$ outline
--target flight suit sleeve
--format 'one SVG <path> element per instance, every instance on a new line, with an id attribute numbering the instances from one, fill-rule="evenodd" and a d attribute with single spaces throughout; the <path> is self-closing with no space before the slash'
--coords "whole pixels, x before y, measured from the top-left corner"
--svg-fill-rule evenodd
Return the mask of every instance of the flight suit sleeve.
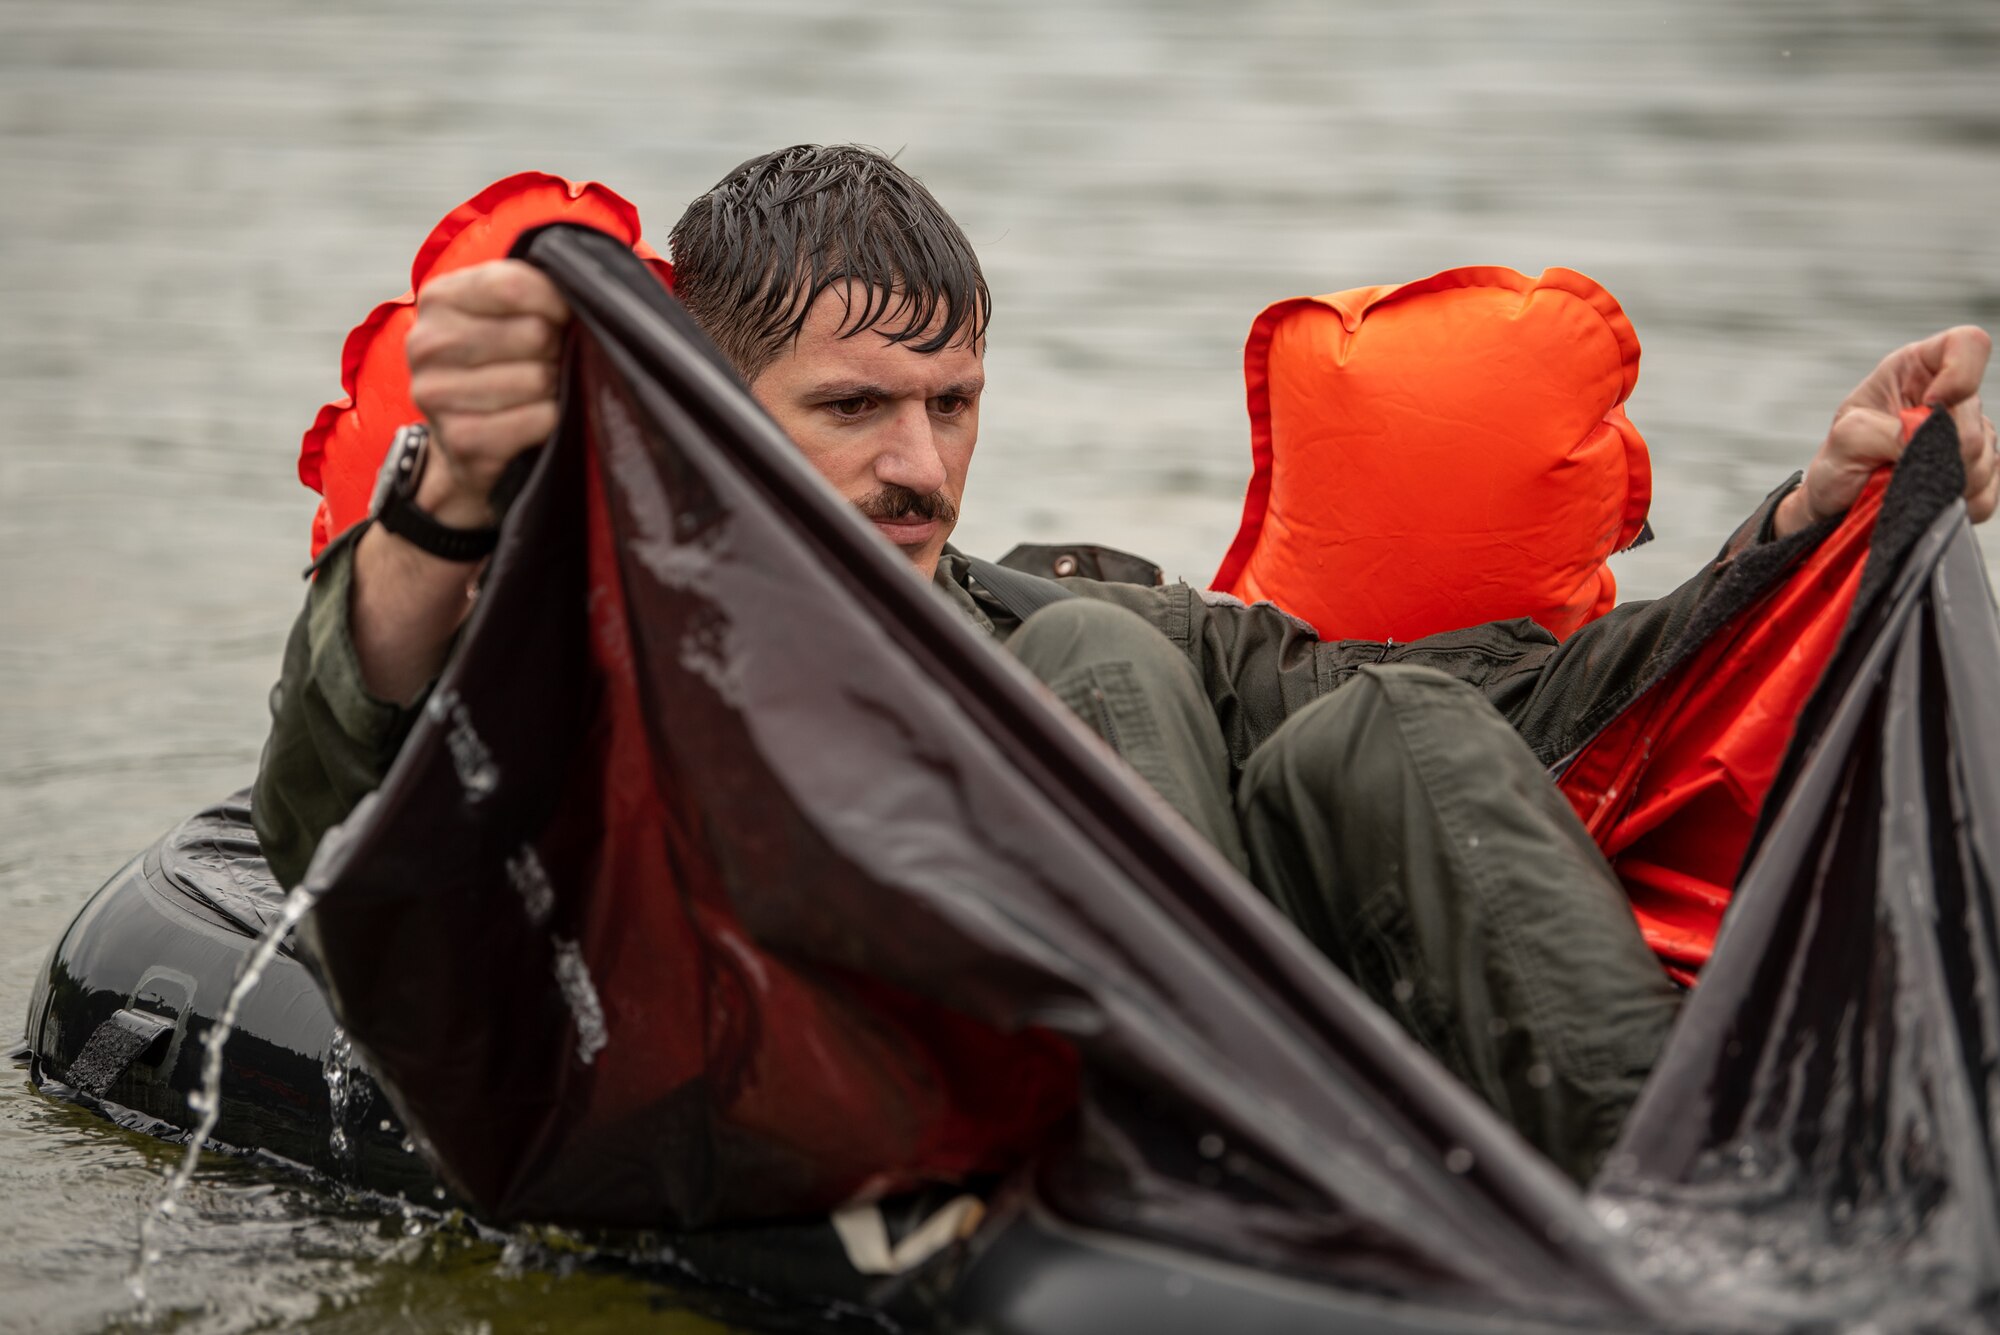
<path id="1" fill-rule="evenodd" d="M 1545 765 L 1557 766 L 1574 754 L 1640 694 L 1732 620 L 1751 611 L 1809 553 L 1840 525 L 1841 517 L 1835 516 L 1782 539 L 1774 535 L 1777 506 L 1801 479 L 1796 474 L 1764 500 L 1708 564 L 1677 589 L 1661 599 L 1624 603 L 1561 642 L 1486 683 L 1487 694 L 1522 734 Z"/>
<path id="2" fill-rule="evenodd" d="M 357 529 L 344 536 L 322 556 L 301 612 L 288 638 L 280 678 L 271 695 L 272 723 L 253 790 L 252 818 L 264 854 L 279 882 L 290 888 L 301 880 L 322 837 L 382 782 L 418 715 L 422 700 L 406 707 L 378 699 L 367 691 L 349 628 L 348 615 Z"/>
<path id="3" fill-rule="evenodd" d="M 1494 622 L 1402 643 L 1360 640 L 1322 640 L 1311 626 L 1268 603 L 1252 605 L 1179 585 L 1158 589 L 1098 585 L 1091 594 L 1124 602 L 1149 619 L 1193 659 L 1202 677 L 1237 769 L 1287 718 L 1326 693 L 1339 689 L 1368 665 L 1400 663 L 1434 668 L 1478 688 L 1519 730 L 1545 765 L 1557 764 L 1723 622 L 1752 606 L 1838 524 L 1833 519 L 1780 541 L 1773 534 L 1774 511 L 1799 480 L 1797 474 L 1765 499 L 1712 560 L 1676 591 L 1660 599 L 1624 603 L 1561 642 L 1530 619 Z"/>

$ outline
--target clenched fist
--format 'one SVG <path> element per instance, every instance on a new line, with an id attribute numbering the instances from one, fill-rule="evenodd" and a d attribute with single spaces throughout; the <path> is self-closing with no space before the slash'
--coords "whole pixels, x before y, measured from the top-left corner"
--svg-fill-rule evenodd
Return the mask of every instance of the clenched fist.
<path id="1" fill-rule="evenodd" d="M 478 528 L 495 522 L 489 495 L 505 468 L 520 453 L 544 442 L 556 426 L 559 359 L 570 311 L 552 283 L 534 267 L 518 260 L 499 260 L 451 272 L 428 283 L 418 295 L 416 317 L 406 341 L 413 401 L 432 427 L 434 453 L 415 500 L 444 525 Z"/>

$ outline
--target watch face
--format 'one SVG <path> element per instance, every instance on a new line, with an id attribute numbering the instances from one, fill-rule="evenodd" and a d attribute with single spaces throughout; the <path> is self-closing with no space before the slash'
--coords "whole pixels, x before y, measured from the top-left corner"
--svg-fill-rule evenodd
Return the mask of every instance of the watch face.
<path id="1" fill-rule="evenodd" d="M 399 478 L 413 473 L 414 454 L 423 447 L 425 436 L 424 428 L 412 425 L 400 428 L 386 453 L 378 473 L 370 500 L 369 511 L 370 515 L 380 515 L 391 494 L 396 488 Z"/>

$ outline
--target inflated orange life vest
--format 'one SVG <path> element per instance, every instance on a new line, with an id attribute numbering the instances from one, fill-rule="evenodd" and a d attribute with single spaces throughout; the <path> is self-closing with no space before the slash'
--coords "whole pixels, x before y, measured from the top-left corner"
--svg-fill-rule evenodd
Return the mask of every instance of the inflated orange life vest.
<path id="1" fill-rule="evenodd" d="M 505 257 L 522 231 L 554 221 L 578 222 L 598 228 L 626 241 L 671 286 L 671 266 L 642 240 L 636 208 L 612 190 L 593 182 L 578 184 L 540 172 L 523 172 L 497 181 L 448 213 L 430 232 L 412 264 L 410 291 L 378 306 L 347 336 L 342 353 L 342 398 L 323 406 L 303 438 L 298 468 L 301 482 L 323 496 L 312 523 L 311 550 L 315 559 L 326 544 L 366 515 L 376 476 L 396 430 L 420 416 L 411 400 L 404 342 L 415 314 L 415 295 L 433 277 L 481 262 Z"/>
<path id="2" fill-rule="evenodd" d="M 1636 382 L 1640 344 L 1612 295 L 1584 275 L 1554 267 L 1534 279 L 1504 267 L 1466 267 L 1415 282 L 1281 301 L 1263 311 L 1244 349 L 1254 467 L 1238 534 L 1212 584 L 1246 601 L 1274 601 L 1331 639 L 1405 640 L 1494 620 L 1528 616 L 1563 637 L 1614 604 L 1616 584 L 1605 560 L 1641 535 L 1652 491 L 1646 444 L 1620 409 Z"/>

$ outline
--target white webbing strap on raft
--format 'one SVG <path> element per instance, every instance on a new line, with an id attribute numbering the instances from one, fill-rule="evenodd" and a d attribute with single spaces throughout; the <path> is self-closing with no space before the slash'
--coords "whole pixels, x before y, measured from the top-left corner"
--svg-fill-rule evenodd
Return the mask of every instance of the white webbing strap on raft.
<path id="1" fill-rule="evenodd" d="M 893 1275 L 907 1272 L 956 1242 L 970 1236 L 984 1216 L 984 1206 L 975 1196 L 963 1195 L 952 1199 L 894 1246 L 890 1244 L 887 1225 L 879 1206 L 872 1203 L 849 1206 L 833 1213 L 830 1219 L 851 1264 L 861 1274 Z"/>

